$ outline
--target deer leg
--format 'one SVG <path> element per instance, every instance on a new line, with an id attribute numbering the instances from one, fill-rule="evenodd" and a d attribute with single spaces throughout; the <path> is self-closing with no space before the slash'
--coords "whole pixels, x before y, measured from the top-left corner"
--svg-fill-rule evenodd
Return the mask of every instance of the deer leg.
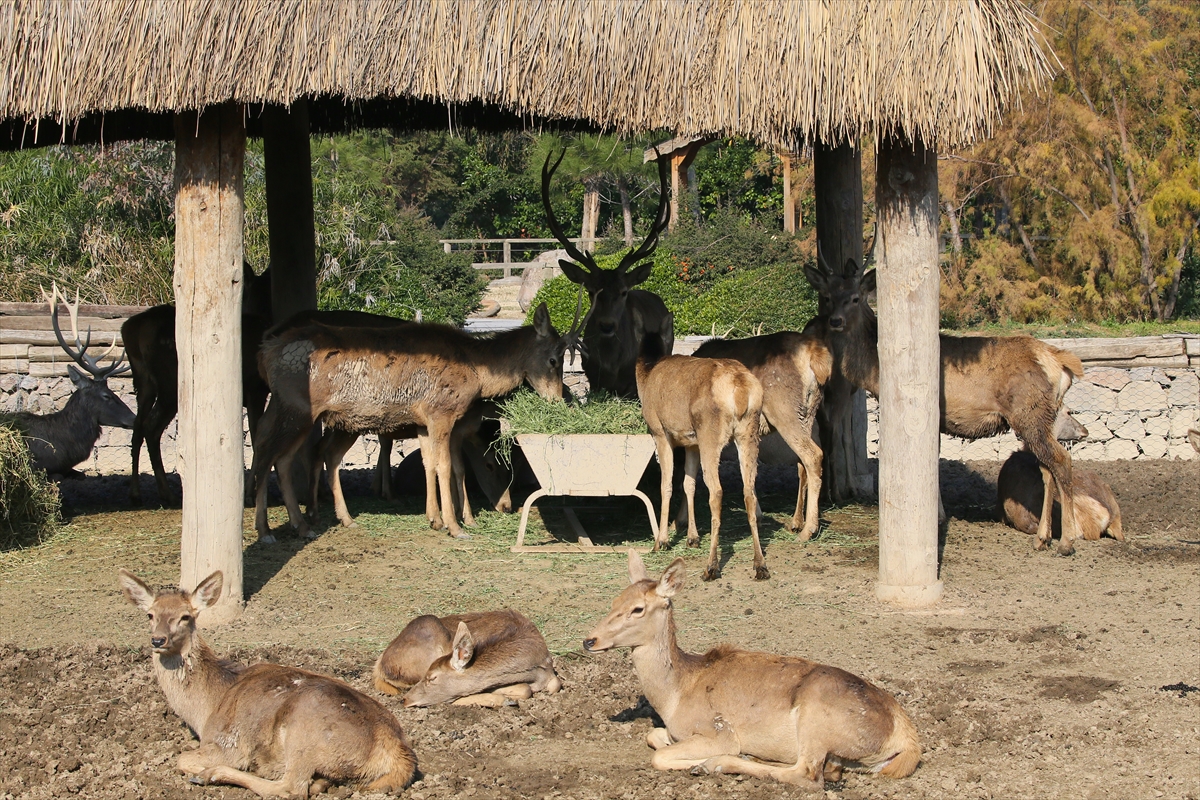
<path id="1" fill-rule="evenodd" d="M 391 485 L 391 478 L 390 457 L 393 446 L 393 438 L 381 434 L 378 439 L 379 447 L 376 470 L 372 485 L 372 492 L 383 499 L 388 500 L 394 499 L 394 494 Z"/>
<path id="2" fill-rule="evenodd" d="M 806 420 L 786 413 L 781 420 L 777 413 L 771 420 L 773 426 L 797 456 L 799 485 L 796 509 L 788 525 L 789 530 L 798 531 L 798 541 L 809 541 L 819 528 L 819 499 L 822 483 L 822 468 L 823 452 L 812 436 L 812 416 Z"/>
<path id="3" fill-rule="evenodd" d="M 159 496 L 160 504 L 165 507 L 174 505 L 176 501 L 173 493 L 168 483 L 161 453 L 161 439 L 174 414 L 173 410 L 168 416 L 167 409 L 163 408 L 161 403 L 156 403 L 152 408 L 147 422 L 145 444 L 152 467 Z"/>
<path id="4" fill-rule="evenodd" d="M 324 461 L 327 475 L 334 501 L 335 512 L 339 520 L 344 527 L 352 527 L 356 524 L 347 509 L 340 481 L 340 465 L 346 453 L 358 439 L 358 434 L 343 432 L 336 432 Z"/>
<path id="5" fill-rule="evenodd" d="M 455 508 L 461 508 L 463 523 L 466 527 L 477 527 L 470 505 L 466 485 L 466 470 L 463 455 L 463 444 L 462 439 L 457 430 L 452 433 L 450 447 L 452 482 Z"/>
<path id="6" fill-rule="evenodd" d="M 432 530 L 440 530 L 445 526 L 437 495 L 437 462 L 434 443 L 427 430 L 423 433 L 418 429 L 418 440 L 426 482 L 426 515 Z"/>
<path id="7" fill-rule="evenodd" d="M 675 743 L 659 747 L 655 750 L 651 764 L 658 770 L 681 770 L 696 767 L 717 756 L 727 755 L 736 758 L 739 752 L 739 747 L 735 736 L 727 728 L 712 735 L 694 735 Z"/>
<path id="8" fill-rule="evenodd" d="M 1057 485 L 1059 502 L 1061 506 L 1062 531 L 1058 551 L 1059 555 L 1071 555 L 1074 551 L 1074 542 L 1080 535 L 1074 507 L 1072 469 L 1070 454 L 1054 437 L 1052 432 L 1053 418 L 1044 426 L 1046 430 L 1032 431 L 1029 436 L 1021 436 L 1042 467 L 1044 492 L 1043 505 L 1043 517 L 1040 522 L 1038 535 L 1039 549 L 1049 541 L 1050 512 L 1054 499 L 1050 479 Z"/>
<path id="9" fill-rule="evenodd" d="M 769 580 L 770 574 L 766 566 L 759 537 L 756 488 L 759 436 L 758 429 L 759 423 L 758 414 L 752 414 L 742 421 L 741 428 L 737 433 L 736 442 L 743 483 L 743 496 L 753 543 L 755 580 Z"/>
<path id="10" fill-rule="evenodd" d="M 659 526 L 655 539 L 654 551 L 667 549 L 669 541 L 668 527 L 674 463 L 673 458 L 673 450 L 665 436 L 658 432 L 655 437 L 657 457 L 659 462 L 661 475 L 660 488 L 661 497 Z"/>
<path id="11" fill-rule="evenodd" d="M 280 780 L 271 780 L 225 765 L 217 765 L 191 776 L 188 780 L 197 785 L 224 784 L 239 786 L 250 790 L 263 797 L 296 798 L 308 798 L 311 784 L 312 773 L 311 769 L 288 770 Z"/>
<path id="12" fill-rule="evenodd" d="M 1052 523 L 1053 491 L 1054 485 L 1053 478 L 1049 470 L 1044 466 L 1039 465 L 1040 472 L 1043 480 L 1043 495 L 1041 512 L 1039 517 L 1034 549 L 1040 550 L 1045 548 L 1052 536 Z"/>
<path id="13" fill-rule="evenodd" d="M 431 429 L 429 433 L 436 455 L 436 471 L 440 492 L 441 505 L 448 535 L 460 539 L 471 538 L 459 526 L 453 503 L 452 462 L 450 443 L 453 430 Z"/>
<path id="14" fill-rule="evenodd" d="M 131 504 L 139 506 L 142 502 L 140 490 L 140 454 L 145 436 L 144 431 L 146 419 L 154 401 L 154 394 L 148 390 L 143 390 L 143 394 L 138 397 L 138 407 L 131 433 L 131 475 L 129 497 Z"/>
<path id="15" fill-rule="evenodd" d="M 706 428 L 698 431 L 700 443 L 699 449 L 703 478 L 709 492 L 709 502 L 711 518 L 710 547 L 708 564 L 702 575 L 702 580 L 709 581 L 720 577 L 719 550 L 719 533 L 721 521 L 721 512 L 723 493 L 719 475 L 719 456 L 723 445 L 716 437 L 716 432 Z"/>
<path id="16" fill-rule="evenodd" d="M 338 432 L 330 428 L 326 428 L 323 432 L 311 465 L 309 477 L 309 488 L 307 518 L 314 523 L 319 517 L 319 482 L 323 466 L 327 466 L 326 462 Z"/>
<path id="17" fill-rule="evenodd" d="M 687 507 L 687 546 L 697 548 L 701 545 L 696 521 L 694 501 L 700 460 L 699 452 L 696 447 L 685 447 L 685 454 L 683 486 L 685 501 L 680 508 Z"/>
<path id="18" fill-rule="evenodd" d="M 295 445 L 277 459 L 275 465 L 276 472 L 284 502 L 289 518 L 289 524 L 299 537 L 304 539 L 315 538 L 305 518 L 301 512 L 298 500 L 291 477 L 291 467 L 297 453 L 304 442 L 303 437 Z"/>

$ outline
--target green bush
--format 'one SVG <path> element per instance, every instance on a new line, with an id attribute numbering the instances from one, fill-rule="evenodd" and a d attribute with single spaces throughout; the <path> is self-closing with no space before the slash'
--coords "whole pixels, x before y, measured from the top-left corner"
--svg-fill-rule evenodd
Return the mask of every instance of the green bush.
<path id="1" fill-rule="evenodd" d="M 33 469 L 28 449 L 19 431 L 0 419 L 0 551 L 35 544 L 45 539 L 56 530 L 60 517 L 60 500 L 57 486 L 48 480 L 43 471 Z"/>

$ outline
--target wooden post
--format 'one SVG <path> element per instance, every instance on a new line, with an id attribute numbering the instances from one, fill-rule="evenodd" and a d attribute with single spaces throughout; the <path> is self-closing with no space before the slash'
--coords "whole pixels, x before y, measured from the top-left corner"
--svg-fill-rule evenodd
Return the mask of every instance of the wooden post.
<path id="1" fill-rule="evenodd" d="M 783 169 L 783 223 L 785 232 L 794 233 L 796 229 L 796 219 L 794 198 L 792 192 L 792 162 L 791 155 L 786 152 L 780 153 Z"/>
<path id="2" fill-rule="evenodd" d="M 189 590 L 216 569 L 225 573 L 220 603 L 201 618 L 211 624 L 227 621 L 239 615 L 243 601 L 242 533 L 243 529 L 243 458 L 241 364 L 241 302 L 243 270 L 243 169 L 245 146 L 244 110 L 240 104 L 230 104 L 175 116 L 176 243 L 174 280 L 179 391 L 178 414 L 178 449 L 183 488 L 181 586 Z"/>
<path id="3" fill-rule="evenodd" d="M 865 391 L 854 389 L 837 368 L 838 360 L 835 356 L 835 369 L 826 385 L 819 416 L 821 445 L 824 452 L 823 485 L 833 502 L 842 503 L 852 499 L 865 500 L 875 497 L 873 476 L 867 458 L 867 420 Z M 861 150 L 847 143 L 834 147 L 817 142 L 813 154 L 817 236 L 825 261 L 838 269 L 850 259 L 861 265 L 863 257 L 862 223 L 863 213 Z M 829 313 L 823 298 L 818 307 L 819 313 Z"/>
<path id="4" fill-rule="evenodd" d="M 299 311 L 317 308 L 315 257 L 315 239 L 309 122 L 307 100 L 302 98 L 288 106 L 268 105 L 263 112 L 264 162 L 270 256 L 272 268 L 272 310 L 275 322 L 281 322 Z"/>
<path id="5" fill-rule="evenodd" d="M 939 218 L 936 152 L 931 148 L 901 139 L 883 138 L 878 145 L 876 192 L 879 226 L 876 246 L 880 369 L 880 474 L 879 503 L 880 525 L 878 599 L 907 606 L 928 606 L 943 595 L 938 566 L 938 476 L 940 380 L 938 231 Z"/>
<path id="6" fill-rule="evenodd" d="M 668 232 L 673 231 L 679 218 L 679 213 L 681 192 L 685 190 L 687 185 L 686 170 L 684 163 L 686 155 L 686 151 L 681 150 L 670 153 L 671 192 L 670 201 L 670 216 L 668 222 Z"/>

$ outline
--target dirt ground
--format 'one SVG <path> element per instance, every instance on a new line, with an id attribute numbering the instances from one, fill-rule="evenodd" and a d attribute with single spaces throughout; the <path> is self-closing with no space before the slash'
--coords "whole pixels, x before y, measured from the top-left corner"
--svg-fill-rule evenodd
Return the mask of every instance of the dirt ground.
<path id="1" fill-rule="evenodd" d="M 763 529 L 771 581 L 753 582 L 744 514 L 732 500 L 725 510 L 724 577 L 706 585 L 697 580 L 704 554 L 682 546 L 646 558 L 652 571 L 683 555 L 690 575 L 675 608 L 682 646 L 696 652 L 720 642 L 805 656 L 855 672 L 896 695 L 921 732 L 926 754 L 915 776 L 899 781 L 854 773 L 825 788 L 827 798 L 1200 798 L 1200 461 L 1092 464 L 1121 500 L 1127 541 L 1081 542 L 1070 559 L 1032 550 L 1031 539 L 991 520 L 997 464 L 942 464 L 950 522 L 942 569 L 946 596 L 933 611 L 905 614 L 874 601 L 876 509 L 856 506 L 826 509 L 819 539 L 802 545 L 780 525 L 794 504 L 795 472 L 765 474 L 761 501 L 774 518 Z M 422 778 L 404 794 L 414 800 L 516 798 L 656 800 L 818 796 L 813 792 L 752 779 L 655 772 L 643 737 L 654 723 L 625 652 L 584 657 L 579 643 L 627 580 L 623 555 L 513 555 L 516 515 L 485 514 L 472 540 L 461 543 L 424 527 L 416 499 L 392 507 L 354 496 L 357 528 L 329 527 L 316 541 L 259 545 L 251 531 L 245 540 L 247 609 L 237 621 L 205 634 L 218 651 L 246 660 L 269 660 L 331 672 L 370 694 L 370 664 L 388 641 L 415 615 L 511 607 L 528 614 L 544 631 L 566 689 L 498 710 L 444 707 L 409 711 L 387 698 L 417 752 Z M 0 798 L 250 798 L 241 788 L 189 786 L 174 770 L 175 759 L 195 742 L 153 682 L 145 618 L 116 591 L 116 569 L 125 566 L 156 585 L 178 579 L 179 511 L 126 509 L 123 480 L 95 477 L 65 488 L 71 515 L 61 534 L 39 547 L 0 554 Z M 650 534 L 643 511 L 615 500 L 579 513 L 597 540 L 648 543 Z M 546 499 L 535 532 L 566 532 L 563 512 Z"/>

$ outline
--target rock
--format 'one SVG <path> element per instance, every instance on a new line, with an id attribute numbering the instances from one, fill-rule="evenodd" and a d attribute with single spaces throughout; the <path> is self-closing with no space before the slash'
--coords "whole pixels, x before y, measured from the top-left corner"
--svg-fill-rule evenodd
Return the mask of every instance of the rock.
<path id="1" fill-rule="evenodd" d="M 522 271 L 521 285 L 517 297 L 517 301 L 522 311 L 528 312 L 537 293 L 545 281 L 562 274 L 561 268 L 557 265 L 560 259 L 570 260 L 567 251 L 559 249 L 542 253 L 533 262 L 542 266 L 526 266 Z"/>
<path id="2" fill-rule="evenodd" d="M 1117 406 L 1116 396 L 1113 391 L 1086 381 L 1080 381 L 1073 384 L 1065 396 L 1065 403 L 1072 410 L 1081 411 L 1107 412 L 1116 410 Z"/>
<path id="3" fill-rule="evenodd" d="M 38 385 L 38 379 L 32 376 L 26 375 L 22 379 L 19 385 L 19 388 L 26 391 L 32 391 L 37 389 Z"/>
<path id="4" fill-rule="evenodd" d="M 1140 452 L 1136 443 L 1126 439 L 1116 438 L 1105 444 L 1107 460 L 1132 460 L 1138 458 Z"/>
<path id="5" fill-rule="evenodd" d="M 1140 420 L 1132 419 L 1120 427 L 1113 430 L 1113 434 L 1118 438 L 1130 441 L 1138 441 L 1145 437 L 1146 433 L 1146 428 Z"/>
<path id="6" fill-rule="evenodd" d="M 1132 381 L 1149 381 L 1153 379 L 1153 369 L 1149 367 L 1138 367 L 1129 370 L 1129 376 Z"/>
<path id="7" fill-rule="evenodd" d="M 1104 442 L 1114 437 L 1113 434 L 1106 424 L 1097 419 L 1097 420 L 1087 423 L 1088 434 L 1087 441 Z"/>
<path id="8" fill-rule="evenodd" d="M 14 374 L 6 374 L 0 377 L 0 392 L 9 393 L 13 392 L 18 386 L 21 381 L 21 377 Z"/>
<path id="9" fill-rule="evenodd" d="M 1129 371 L 1113 368 L 1098 368 L 1085 371 L 1083 380 L 1093 384 L 1115 390 L 1119 390 L 1130 382 Z"/>
<path id="10" fill-rule="evenodd" d="M 1185 438 L 1178 440 L 1172 440 L 1169 445 L 1168 452 L 1169 458 L 1188 461 L 1199 458 L 1195 450 Z"/>
<path id="11" fill-rule="evenodd" d="M 1170 421 L 1168 434 L 1173 439 L 1182 439 L 1186 437 L 1188 430 L 1196 426 L 1197 416 L 1198 412 L 1196 408 L 1183 409 L 1177 408 L 1173 408 L 1169 416 Z"/>
<path id="12" fill-rule="evenodd" d="M 1164 370 L 1157 368 L 1153 368 L 1151 372 L 1151 380 L 1165 387 L 1171 385 L 1171 379 Z"/>
<path id="13" fill-rule="evenodd" d="M 68 396 L 73 393 L 74 387 L 69 378 L 61 378 L 51 381 L 49 388 L 49 396 L 54 400 L 60 400 Z"/>
<path id="14" fill-rule="evenodd" d="M 1189 372 L 1176 377 L 1168 389 L 1169 405 L 1177 407 L 1194 407 L 1200 403 L 1200 380 L 1195 372 Z"/>
<path id="15" fill-rule="evenodd" d="M 1102 461 L 1107 459 L 1107 454 L 1105 445 L 1101 442 L 1085 441 L 1072 448 L 1072 461 Z"/>
<path id="16" fill-rule="evenodd" d="M 1167 453 L 1167 441 L 1164 437 L 1158 436 L 1148 436 L 1138 443 L 1139 448 L 1146 457 L 1157 459 L 1165 457 Z"/>
<path id="17" fill-rule="evenodd" d="M 1153 381 L 1144 380 L 1142 381 L 1134 381 L 1127 385 L 1117 393 L 1117 407 L 1121 410 L 1133 411 L 1150 410 L 1162 410 L 1167 408 L 1167 395 L 1163 388 Z"/>

